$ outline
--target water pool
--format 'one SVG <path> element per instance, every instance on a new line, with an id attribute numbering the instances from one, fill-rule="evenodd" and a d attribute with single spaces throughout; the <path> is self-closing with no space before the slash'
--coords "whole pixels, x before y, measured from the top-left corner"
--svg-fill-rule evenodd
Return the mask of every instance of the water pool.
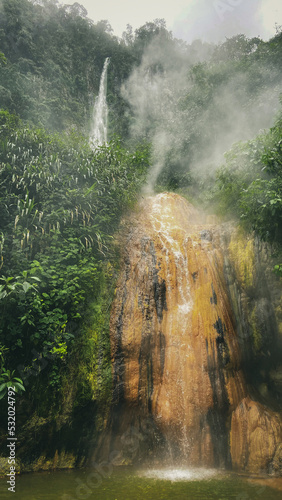
<path id="1" fill-rule="evenodd" d="M 16 490 L 14 494 L 8 491 L 6 480 L 2 478 L 0 484 L 0 499 L 5 500 L 12 499 L 23 500 L 141 500 L 257 500 L 281 500 L 282 492 L 256 482 L 251 483 L 248 477 L 237 476 L 231 473 L 221 472 L 211 469 L 186 469 L 182 468 L 140 469 L 118 468 L 114 470 L 102 466 L 97 469 L 45 472 L 23 474 L 16 478 Z"/>

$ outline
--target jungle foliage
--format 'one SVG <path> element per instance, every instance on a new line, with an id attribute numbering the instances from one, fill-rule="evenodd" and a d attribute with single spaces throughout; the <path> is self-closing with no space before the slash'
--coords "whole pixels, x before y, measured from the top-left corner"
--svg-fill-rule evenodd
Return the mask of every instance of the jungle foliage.
<path id="1" fill-rule="evenodd" d="M 83 136 L 79 136 L 74 132 L 55 134 L 24 125 L 19 119 L 3 110 L 0 114 L 1 149 L 0 154 L 0 244 L 1 264 L 0 299 L 1 307 L 0 334 L 3 372 L 7 368 L 15 370 L 29 389 L 26 397 L 30 404 L 29 413 L 40 408 L 41 415 L 48 415 L 51 409 L 57 408 L 70 382 L 70 371 L 74 377 L 78 393 L 76 405 L 99 398 L 105 403 L 110 393 L 106 391 L 110 381 L 109 340 L 106 331 L 107 314 L 112 287 L 114 283 L 117 258 L 113 237 L 123 213 L 133 205 L 146 176 L 148 164 L 148 150 L 145 146 L 131 152 L 123 148 L 119 140 L 115 139 L 107 146 L 92 150 Z"/>
<path id="2" fill-rule="evenodd" d="M 22 380 L 26 391 L 21 394 L 18 412 L 25 452 L 29 446 L 29 456 L 48 448 L 50 455 L 58 432 L 69 432 L 68 439 L 61 437 L 61 442 L 72 442 L 70 424 L 81 435 L 83 424 L 89 427 L 88 412 L 97 429 L 103 426 L 103 419 L 111 400 L 111 370 L 109 336 L 109 311 L 114 291 L 119 259 L 114 237 L 123 214 L 133 206 L 145 181 L 152 157 L 150 141 L 158 128 L 158 120 L 166 124 L 172 145 L 156 184 L 162 189 L 183 190 L 202 201 L 203 192 L 211 207 L 227 217 L 236 217 L 266 240 L 282 245 L 282 185 L 281 166 L 282 123 L 280 118 L 271 129 L 251 141 L 237 143 L 226 155 L 226 163 L 208 183 L 200 171 L 202 185 L 193 168 L 206 160 L 223 130 L 232 133 L 235 116 L 226 104 L 225 88 L 229 88 L 252 123 L 264 110 L 265 95 L 280 93 L 282 33 L 267 42 L 238 35 L 216 46 L 196 41 L 190 45 L 175 39 L 160 19 L 146 24 L 134 31 L 129 25 L 120 40 L 114 36 L 108 21 L 94 22 L 88 19 L 85 9 L 77 3 L 63 7 L 57 0 L 0 0 L 0 190 L 0 360 L 3 390 L 10 381 Z M 155 121 L 151 120 L 148 134 L 140 138 L 130 136 L 136 117 L 121 89 L 134 70 L 141 65 L 146 49 L 154 42 L 163 48 L 174 72 L 184 67 L 184 87 L 174 100 L 172 87 L 173 117 L 166 121 L 169 111 L 165 105 Z M 93 151 L 88 144 L 89 125 L 105 57 L 111 57 L 108 72 L 109 133 L 110 143 Z M 148 68 L 148 76 L 164 75 L 167 70 L 163 61 L 156 61 Z M 200 184 L 202 195 L 196 194 Z"/>
<path id="3" fill-rule="evenodd" d="M 216 185 L 217 210 L 228 217 L 237 217 L 248 230 L 254 230 L 263 240 L 280 245 L 282 244 L 282 121 L 280 117 L 272 128 L 252 140 L 245 143 L 237 143 L 225 156 L 226 161 L 224 166 L 218 170 Z"/>
<path id="4" fill-rule="evenodd" d="M 74 336 L 68 332 L 67 323 L 80 321 L 85 303 L 89 297 L 94 297 L 103 262 L 113 256 L 112 237 L 118 226 L 120 218 L 124 212 L 134 201 L 145 177 L 148 164 L 148 152 L 146 148 L 131 153 L 122 147 L 119 140 L 113 141 L 110 145 L 93 151 L 84 138 L 74 134 L 62 135 L 52 135 L 43 130 L 26 127 L 19 123 L 13 128 L 18 119 L 2 111 L 0 168 L 1 212 L 0 232 L 1 236 L 1 274 L 0 296 L 4 309 L 1 319 L 2 332 L 5 332 L 6 345 L 12 351 L 14 359 L 23 359 L 25 366 L 32 362 L 32 347 L 36 346 L 41 353 L 45 349 L 60 361 L 66 356 L 67 346 Z"/>
<path id="5" fill-rule="evenodd" d="M 56 0 L 0 0 L 0 97 L 1 107 L 37 126 L 59 131 L 75 127 L 88 134 L 95 95 L 98 95 L 100 78 L 105 58 L 110 57 L 110 65 L 108 73 L 108 102 L 110 110 L 110 133 L 126 136 L 128 132 L 128 122 L 125 117 L 129 110 L 126 101 L 122 98 L 120 90 L 122 84 L 128 77 L 134 66 L 140 63 L 143 52 L 154 37 L 160 36 L 166 39 L 172 39 L 162 20 L 146 24 L 133 33 L 132 28 L 128 27 L 122 39 L 113 36 L 111 27 L 107 21 L 92 22 L 88 17 L 85 8 L 77 3 L 73 5 L 62 5 Z"/>

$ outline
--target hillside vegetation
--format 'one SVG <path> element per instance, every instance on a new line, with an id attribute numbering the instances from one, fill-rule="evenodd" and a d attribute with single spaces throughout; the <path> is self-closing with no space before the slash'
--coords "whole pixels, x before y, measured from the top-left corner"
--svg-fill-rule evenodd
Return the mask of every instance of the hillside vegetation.
<path id="1" fill-rule="evenodd" d="M 0 355 L 1 371 L 20 378 L 26 390 L 18 399 L 19 458 L 26 463 L 37 464 L 40 456 L 53 457 L 56 450 L 72 453 L 76 464 L 86 456 L 89 439 L 104 426 L 111 402 L 112 380 L 108 329 L 109 315 L 119 264 L 119 254 L 115 238 L 121 219 L 134 205 L 156 162 L 158 153 L 162 150 L 162 164 L 155 177 L 155 190 L 175 190 L 226 219 L 238 218 L 248 231 L 255 230 L 260 237 L 275 244 L 278 252 L 276 271 L 281 271 L 279 254 L 282 242 L 282 131 L 279 98 L 282 88 L 282 36 L 280 32 L 268 42 L 239 35 L 216 46 L 196 41 L 190 45 L 174 38 L 161 19 L 147 23 L 135 31 L 129 26 L 121 39 L 114 36 L 108 21 L 94 22 L 88 19 L 85 9 L 77 3 L 72 6 L 62 6 L 55 0 L 1 0 L 0 5 L 0 288 Z M 108 73 L 109 144 L 93 151 L 87 143 L 93 109 L 105 57 L 111 57 Z M 6 406 L 2 405 L 0 411 L 4 448 Z M 153 97 L 141 94 L 141 87 L 147 92 L 157 90 Z"/>

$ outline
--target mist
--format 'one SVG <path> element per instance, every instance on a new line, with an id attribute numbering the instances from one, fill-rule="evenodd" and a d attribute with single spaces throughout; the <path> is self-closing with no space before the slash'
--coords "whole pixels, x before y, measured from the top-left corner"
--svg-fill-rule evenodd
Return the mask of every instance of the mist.
<path id="1" fill-rule="evenodd" d="M 130 132 L 133 139 L 138 140 L 146 138 L 152 143 L 152 158 L 153 162 L 145 192 L 152 192 L 158 180 L 159 185 L 165 184 L 166 171 L 179 171 L 184 186 L 189 181 L 191 173 L 194 177 L 208 175 L 217 169 L 224 160 L 224 153 L 229 150 L 233 143 L 252 139 L 265 128 L 269 128 L 274 122 L 279 106 L 279 95 L 282 89 L 278 69 L 256 60 L 252 60 L 251 65 L 238 69 L 238 57 L 234 56 L 234 70 L 223 54 L 228 43 L 237 47 L 237 40 L 231 40 L 223 45 L 206 45 L 199 41 L 185 48 L 168 40 L 156 38 L 148 48 L 143 57 L 141 65 L 134 70 L 122 89 L 123 96 L 129 103 L 133 112 Z M 241 36 L 240 41 L 247 40 Z"/>

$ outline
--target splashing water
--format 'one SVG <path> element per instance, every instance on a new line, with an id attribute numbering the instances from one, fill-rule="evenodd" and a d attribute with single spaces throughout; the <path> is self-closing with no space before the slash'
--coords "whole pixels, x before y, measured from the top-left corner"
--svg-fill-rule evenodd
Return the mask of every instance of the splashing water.
<path id="1" fill-rule="evenodd" d="M 108 108 L 106 100 L 107 86 L 107 70 L 110 60 L 109 58 L 106 58 L 104 64 L 102 73 L 100 81 L 99 93 L 96 98 L 94 107 L 93 116 L 92 129 L 90 135 L 90 143 L 94 148 L 102 145 L 107 143 L 107 136 Z"/>
<path id="2" fill-rule="evenodd" d="M 207 225 L 203 216 L 182 197 L 174 193 L 160 193 L 154 196 L 144 197 L 140 204 L 140 210 L 133 221 L 133 229 L 128 238 L 128 246 L 112 312 L 111 342 L 117 383 L 123 386 L 122 401 L 124 414 L 128 420 L 119 415 L 122 430 L 128 425 L 132 426 L 149 415 L 155 425 L 145 434 L 137 424 L 143 441 L 152 447 L 153 457 L 171 464 L 187 464 L 191 467 L 198 466 L 218 466 L 223 468 L 229 465 L 229 430 L 223 422 L 225 412 L 225 394 L 235 409 L 245 396 L 245 385 L 240 366 L 240 349 L 234 341 L 235 334 L 227 294 L 224 287 L 223 256 L 218 245 L 216 229 Z M 181 470 L 175 467 L 164 474 L 172 480 L 185 480 L 204 476 L 204 471 Z M 228 363 L 234 368 L 232 373 L 223 370 L 221 352 L 218 348 L 218 320 L 224 327 L 224 348 L 228 354 Z M 129 456 L 117 439 L 117 449 L 121 449 L 122 458 Z M 135 451 L 141 458 L 145 446 Z M 133 450 L 128 460 L 135 459 Z M 227 429 L 224 435 L 220 429 Z"/>
<path id="3" fill-rule="evenodd" d="M 220 472 L 215 469 L 193 468 L 186 469 L 182 468 L 164 468 L 162 469 L 152 469 L 143 471 L 138 475 L 148 478 L 173 481 L 194 481 L 207 480 L 213 477 L 220 476 Z"/>
<path id="4" fill-rule="evenodd" d="M 153 197 L 146 197 L 147 203 L 151 202 L 151 212 L 149 216 L 153 229 L 157 235 L 159 241 L 163 248 L 163 252 L 166 256 L 167 266 L 169 270 L 169 262 L 171 258 L 171 253 L 174 255 L 176 267 L 178 290 L 179 295 L 178 300 L 178 308 L 181 318 L 189 313 L 193 306 L 193 301 L 190 293 L 189 276 L 187 251 L 181 243 L 182 239 L 180 235 L 184 235 L 185 231 L 182 220 L 179 218 L 181 214 L 174 214 L 170 200 L 172 194 L 166 193 L 161 193 Z M 167 279 L 167 292 L 176 293 L 172 289 L 173 284 L 172 281 L 175 277 L 170 276 L 168 272 Z M 191 215 L 185 204 L 182 208 L 188 220 Z M 193 217 L 197 216 L 194 214 L 192 210 Z M 183 240 L 187 243 L 185 239 Z"/>

